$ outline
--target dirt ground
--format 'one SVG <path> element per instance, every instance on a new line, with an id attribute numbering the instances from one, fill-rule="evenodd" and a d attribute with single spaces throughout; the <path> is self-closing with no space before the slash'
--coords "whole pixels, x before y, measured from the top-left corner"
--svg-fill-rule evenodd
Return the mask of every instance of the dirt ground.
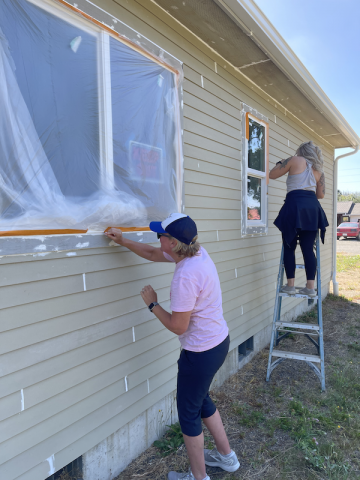
<path id="1" fill-rule="evenodd" d="M 320 390 L 319 380 L 305 363 L 286 360 L 275 369 L 268 384 L 265 380 L 269 349 L 264 349 L 251 362 L 225 382 L 220 389 L 212 394 L 223 420 L 232 448 L 236 453 L 241 463 L 240 469 L 231 475 L 216 468 L 207 468 L 207 472 L 211 479 L 265 479 L 269 480 L 282 479 L 309 479 L 346 478 L 353 480 L 360 477 L 360 454 L 357 448 L 357 454 L 346 460 L 352 464 L 353 476 L 332 477 L 311 469 L 289 434 L 285 430 L 271 428 L 271 420 L 282 418 L 289 402 L 294 398 L 301 398 L 306 391 L 306 397 L 320 401 L 324 395 Z M 323 302 L 325 357 L 326 372 L 329 378 L 338 359 L 348 355 L 347 345 L 354 340 L 352 327 L 359 328 L 360 314 L 360 305 L 330 297 Z M 144 479 L 165 480 L 169 470 L 186 472 L 189 466 L 184 444 L 177 451 L 166 457 L 161 457 L 157 448 L 153 446 L 132 462 L 126 470 L 119 475 L 116 480 Z M 280 345 L 281 350 L 305 352 L 316 355 L 316 350 L 302 334 L 298 339 L 287 338 Z M 256 423 L 255 415 L 253 424 L 241 424 L 238 413 L 241 408 L 261 414 L 268 424 Z M 205 442 L 207 448 L 213 448 L 212 439 L 205 429 Z M 357 371 L 360 376 L 360 361 L 358 357 L 357 362 Z M 359 329 L 355 332 L 359 341 Z M 291 466 L 291 472 L 286 465 Z"/>
<path id="2" fill-rule="evenodd" d="M 360 242 L 339 240 L 338 245 L 338 278 L 341 297 L 328 296 L 323 303 L 326 387 L 326 392 L 321 392 L 318 378 L 304 362 L 285 360 L 273 372 L 269 383 L 265 381 L 269 350 L 265 349 L 257 354 L 253 360 L 225 382 L 222 386 L 211 394 L 222 417 L 231 446 L 242 464 L 237 472 L 230 474 L 216 468 L 206 468 L 211 480 L 360 480 L 360 278 Z M 184 445 L 174 447 L 168 456 L 162 456 L 159 448 L 152 446 L 135 460 L 115 480 L 166 480 L 169 471 L 187 472 L 189 464 Z M 291 335 L 282 341 L 277 348 L 282 350 L 313 354 L 317 353 L 315 346 L 303 335 Z M 303 323 L 316 323 L 316 307 L 296 320 Z M 214 448 L 212 437 L 205 428 L 205 448 Z M 78 477 L 64 474 L 58 480 L 73 480 Z M 166 442 L 168 437 L 161 439 Z"/>
<path id="3" fill-rule="evenodd" d="M 320 383 L 314 372 L 303 362 L 286 360 L 273 371 L 269 384 L 265 381 L 269 349 L 259 352 L 253 360 L 224 383 L 221 388 L 211 393 L 221 415 L 232 448 L 236 453 L 241 463 L 239 470 L 231 475 L 217 468 L 208 467 L 207 472 L 211 479 L 244 480 L 256 479 L 321 480 L 351 480 L 360 479 L 360 437 L 359 394 L 355 392 L 355 402 L 341 406 L 344 385 L 345 373 L 353 375 L 350 384 L 360 379 L 360 303 L 356 303 L 360 296 L 360 267 L 339 273 L 340 293 L 356 301 L 330 295 L 323 302 L 325 365 L 327 388 L 325 393 L 320 391 Z M 165 457 L 161 456 L 159 449 L 153 446 L 136 459 L 115 480 L 145 479 L 150 480 L 165 480 L 169 471 L 187 472 L 189 465 L 185 445 L 181 446 Z M 319 418 L 304 418 L 320 439 L 321 447 L 314 448 L 311 459 L 305 441 L 307 433 L 296 432 L 303 427 L 291 427 L 295 418 L 288 414 L 292 402 L 314 415 Z M 289 336 L 281 342 L 278 348 L 289 351 L 316 354 L 316 349 L 304 335 Z M 339 240 L 338 245 L 339 255 L 352 256 L 360 254 L 360 242 Z M 352 428 L 340 422 L 341 416 L 336 416 L 343 408 L 357 420 Z M 316 323 L 316 309 L 304 315 L 297 321 Z M 212 436 L 204 428 L 205 448 L 213 448 Z M 325 428 L 326 418 L 335 418 L 332 428 Z M 325 424 L 316 430 L 316 424 L 319 420 Z M 319 443 L 314 436 L 314 445 Z"/>

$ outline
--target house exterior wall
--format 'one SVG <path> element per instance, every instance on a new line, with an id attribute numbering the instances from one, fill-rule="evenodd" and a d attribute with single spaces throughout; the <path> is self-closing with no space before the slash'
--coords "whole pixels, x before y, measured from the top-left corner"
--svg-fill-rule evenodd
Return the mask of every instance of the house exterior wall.
<path id="1" fill-rule="evenodd" d="M 359 224 L 360 220 L 360 213 L 355 214 L 353 212 L 350 216 L 350 222 L 358 222 Z"/>
<path id="2" fill-rule="evenodd" d="M 66 252 L 52 253 L 44 257 L 29 255 L 13 255 L 0 258 L 1 349 L 0 356 L 0 478 L 8 480 L 41 480 L 96 446 L 166 398 L 170 398 L 175 389 L 179 343 L 175 335 L 163 328 L 160 322 L 145 308 L 139 293 L 144 284 L 151 284 L 158 293 L 162 307 L 169 309 L 169 288 L 174 267 L 170 264 L 151 264 L 121 247 L 109 247 L 107 242 L 103 247 L 81 250 L 71 257 Z M 331 225 L 332 215 L 333 149 L 304 125 L 284 114 L 264 96 L 254 92 L 244 77 L 233 69 L 212 50 L 154 4 L 146 0 L 93 0 L 97 4 L 184 62 L 184 151 L 186 212 L 197 222 L 200 243 L 204 246 L 217 266 L 222 286 L 224 314 L 230 328 L 231 350 L 250 337 L 259 334 L 271 324 L 275 295 L 275 288 L 281 244 L 280 234 L 272 224 L 285 198 L 285 178 L 270 181 L 268 192 L 269 233 L 265 236 L 241 237 L 241 101 L 254 108 L 269 118 L 270 169 L 279 160 L 291 156 L 302 141 L 311 139 L 323 148 L 327 189 L 326 197 L 321 201 Z M 330 227 L 321 250 L 323 288 L 327 291 L 331 275 L 332 232 Z M 283 314 L 292 317 L 301 301 L 288 299 L 283 305 Z M 297 284 L 305 283 L 304 273 L 300 272 Z M 86 11 L 87 2 L 78 2 L 79 7 Z M 86 273 L 86 292 L 83 287 L 83 273 Z"/>

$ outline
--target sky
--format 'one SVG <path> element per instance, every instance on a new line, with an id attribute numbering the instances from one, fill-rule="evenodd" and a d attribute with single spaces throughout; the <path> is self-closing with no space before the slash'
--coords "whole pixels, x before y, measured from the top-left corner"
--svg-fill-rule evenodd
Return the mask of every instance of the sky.
<path id="1" fill-rule="evenodd" d="M 255 2 L 292 49 L 355 132 L 360 138 L 360 32 L 359 24 L 360 12 L 360 0 L 255 0 Z M 338 189 L 342 191 L 355 192 L 360 192 L 360 151 L 356 154 L 339 160 L 339 166 Z M 352 150 L 350 149 L 337 149 L 335 153 L 339 155 Z"/>

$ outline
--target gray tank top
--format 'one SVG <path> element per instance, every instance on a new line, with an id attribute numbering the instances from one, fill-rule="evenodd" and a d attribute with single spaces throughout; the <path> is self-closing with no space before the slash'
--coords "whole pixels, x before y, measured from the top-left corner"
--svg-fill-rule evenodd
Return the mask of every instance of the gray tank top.
<path id="1" fill-rule="evenodd" d="M 306 167 L 303 173 L 292 175 L 288 175 L 286 182 L 287 188 L 287 193 L 294 190 L 308 190 L 312 191 L 316 193 L 316 187 L 317 183 L 313 173 L 313 169 L 312 168 L 311 163 L 306 160 Z"/>

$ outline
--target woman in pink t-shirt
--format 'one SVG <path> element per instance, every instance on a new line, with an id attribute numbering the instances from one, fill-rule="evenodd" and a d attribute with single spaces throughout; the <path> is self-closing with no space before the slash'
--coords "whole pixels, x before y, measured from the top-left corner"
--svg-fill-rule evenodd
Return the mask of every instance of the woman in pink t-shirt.
<path id="1" fill-rule="evenodd" d="M 178 364 L 177 399 L 178 414 L 191 467 L 188 473 L 169 472 L 167 480 L 211 480 L 206 474 L 206 465 L 219 467 L 229 472 L 235 472 L 240 465 L 235 453 L 231 450 L 219 413 L 209 395 L 209 387 L 214 376 L 225 360 L 229 347 L 229 337 L 227 324 L 223 317 L 220 282 L 215 265 L 204 248 L 197 241 L 197 230 L 195 222 L 184 214 L 174 213 L 162 222 L 150 222 L 150 229 L 156 232 L 161 244 L 160 249 L 126 239 L 122 235 L 121 230 L 112 228 L 105 234 L 117 243 L 126 247 L 138 255 L 148 260 L 158 262 L 174 262 L 176 266 L 171 286 L 171 314 L 164 309 L 157 303 L 157 295 L 150 285 L 144 287 L 140 293 L 145 303 L 167 329 L 178 335 L 182 348 Z M 204 439 L 201 418 L 214 437 L 216 449 L 204 451 Z"/>

